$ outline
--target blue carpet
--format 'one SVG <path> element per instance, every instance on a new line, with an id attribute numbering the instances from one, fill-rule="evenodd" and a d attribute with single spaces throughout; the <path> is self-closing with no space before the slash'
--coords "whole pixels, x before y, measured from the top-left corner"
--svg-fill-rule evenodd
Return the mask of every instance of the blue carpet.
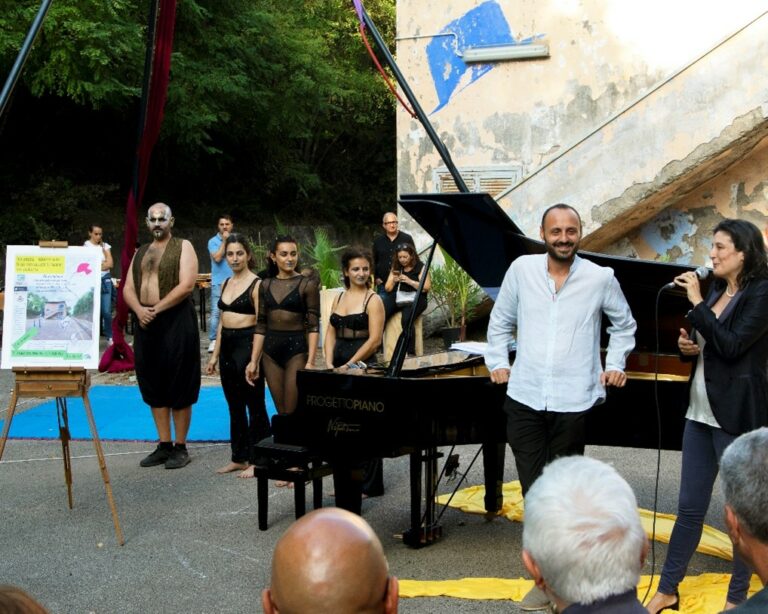
<path id="1" fill-rule="evenodd" d="M 102 386 L 93 386 L 89 391 L 89 397 L 99 436 L 102 440 L 157 441 L 157 435 L 150 409 L 143 403 L 137 386 Z M 229 413 L 221 387 L 202 387 L 198 402 L 193 406 L 191 426 L 188 436 L 188 441 L 229 441 Z M 9 434 L 9 438 L 26 439 L 58 439 L 59 435 L 55 398 L 36 407 L 14 415 Z M 69 428 L 72 439 L 92 439 L 82 400 L 78 398 L 67 398 Z M 276 412 L 273 400 L 267 389 L 266 404 L 270 419 Z M 0 430 L 3 424 L 0 420 Z"/>

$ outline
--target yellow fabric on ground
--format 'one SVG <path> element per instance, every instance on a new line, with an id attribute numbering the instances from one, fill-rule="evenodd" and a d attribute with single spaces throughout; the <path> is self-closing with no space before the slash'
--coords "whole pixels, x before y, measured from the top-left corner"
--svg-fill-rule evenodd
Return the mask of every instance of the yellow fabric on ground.
<path id="1" fill-rule="evenodd" d="M 532 581 L 521 578 L 508 580 L 496 578 L 463 578 L 463 579 L 439 581 L 420 581 L 404 579 L 399 579 L 399 593 L 401 597 L 450 597 L 481 600 L 501 600 L 520 601 L 533 585 Z M 678 588 L 681 596 L 680 614 L 715 614 L 720 612 L 725 602 L 729 578 L 729 574 L 716 574 L 711 573 L 685 578 Z M 650 577 L 646 575 L 641 577 L 638 587 L 639 598 L 645 597 Z M 749 596 L 763 588 L 758 576 L 753 576 L 751 580 Z M 649 596 L 654 593 L 658 582 L 656 575 Z"/>
<path id="2" fill-rule="evenodd" d="M 697 548 L 698 552 L 731 561 L 733 557 L 732 550 L 732 544 L 729 537 L 725 533 L 705 524 L 700 542 Z M 659 513 L 657 511 L 655 538 L 658 542 L 668 543 L 676 517 L 675 515 Z M 649 539 L 652 531 L 653 515 L 651 510 L 639 509 L 641 521 Z"/>
<path id="3" fill-rule="evenodd" d="M 481 485 L 476 485 L 458 491 L 448 504 L 450 495 L 442 495 L 437 497 L 437 503 L 457 508 L 468 513 L 485 514 L 484 502 L 485 488 Z M 699 552 L 732 561 L 732 546 L 729 538 L 725 533 L 705 524 L 701 540 L 697 549 Z M 503 505 L 500 514 L 512 521 L 522 522 L 524 514 L 524 504 L 519 480 L 503 484 Z M 674 515 L 657 513 L 655 540 L 668 544 L 675 517 Z M 650 539 L 652 528 L 653 512 L 641 508 L 639 511 L 644 529 Z"/>

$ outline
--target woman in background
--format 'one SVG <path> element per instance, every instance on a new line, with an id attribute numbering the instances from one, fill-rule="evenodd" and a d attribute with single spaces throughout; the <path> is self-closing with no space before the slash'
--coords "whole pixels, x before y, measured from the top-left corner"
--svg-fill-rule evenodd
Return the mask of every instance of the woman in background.
<path id="1" fill-rule="evenodd" d="M 727 219 L 715 227 L 711 255 L 715 279 L 705 301 L 702 296 L 698 278 L 694 272 L 687 272 L 674 279 L 675 283 L 685 289 L 692 308 L 685 317 L 693 327 L 691 334 L 681 328 L 678 345 L 682 358 L 694 361 L 690 386 L 690 398 L 683 435 L 681 480 L 678 510 L 657 592 L 646 606 L 649 613 L 679 609 L 678 585 L 685 576 L 688 564 L 699 542 L 721 456 L 725 448 L 739 435 L 768 424 L 768 262 L 762 235 L 759 229 L 748 221 Z M 745 601 L 751 573 L 734 551 L 733 569 L 724 609 L 728 610 Z"/>
<path id="2" fill-rule="evenodd" d="M 220 315 L 215 346 L 206 368 L 207 375 L 215 374 L 217 361 L 220 362 L 222 388 L 229 407 L 230 427 L 231 461 L 216 472 L 222 474 L 239 471 L 239 477 L 250 478 L 254 476 L 254 445 L 271 434 L 265 403 L 265 389 L 263 377 L 258 377 L 249 384 L 245 379 L 245 370 L 252 356 L 258 305 L 259 279 L 251 270 L 253 264 L 251 251 L 247 241 L 242 234 L 231 233 L 225 241 L 225 257 L 233 273 L 231 277 L 224 281 L 218 304 Z"/>
<path id="3" fill-rule="evenodd" d="M 402 327 L 404 331 L 411 316 L 411 312 L 415 311 L 413 318 L 414 322 L 417 317 L 426 310 L 428 301 L 426 293 L 431 289 L 431 279 L 428 271 L 419 258 L 414 246 L 408 243 L 404 243 L 397 246 L 393 259 L 391 271 L 385 284 L 386 292 L 396 292 L 396 310 L 401 312 Z M 424 274 L 426 277 L 422 292 L 417 298 L 415 293 Z M 415 354 L 415 340 L 412 334 L 407 353 Z M 407 302 L 401 302 L 400 296 L 412 299 Z"/>
<path id="4" fill-rule="evenodd" d="M 112 300 L 113 286 L 111 274 L 111 270 L 114 264 L 111 252 L 111 245 L 103 241 L 103 232 L 102 227 L 93 224 L 89 226 L 88 234 L 89 238 L 82 244 L 85 246 L 99 249 L 101 254 L 101 289 L 100 322 L 103 334 L 107 339 L 108 344 L 112 345 Z"/>

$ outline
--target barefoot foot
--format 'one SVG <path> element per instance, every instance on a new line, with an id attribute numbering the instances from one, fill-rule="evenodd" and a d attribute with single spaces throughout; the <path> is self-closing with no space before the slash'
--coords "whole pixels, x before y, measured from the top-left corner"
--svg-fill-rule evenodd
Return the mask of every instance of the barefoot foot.
<path id="1" fill-rule="evenodd" d="M 255 468 L 253 465 L 249 465 L 242 471 L 238 474 L 239 479 L 240 478 L 254 478 L 254 472 Z"/>
<path id="2" fill-rule="evenodd" d="M 237 471 L 241 471 L 247 468 L 249 464 L 245 463 L 230 462 L 226 465 L 216 470 L 216 474 L 222 474 L 231 473 Z"/>

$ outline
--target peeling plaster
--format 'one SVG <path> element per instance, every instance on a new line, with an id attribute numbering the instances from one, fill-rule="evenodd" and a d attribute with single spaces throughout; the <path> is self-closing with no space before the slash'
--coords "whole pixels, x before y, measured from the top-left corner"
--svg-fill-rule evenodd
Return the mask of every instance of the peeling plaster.
<path id="1" fill-rule="evenodd" d="M 661 210 L 672 206 L 701 185 L 722 173 L 730 166 L 748 154 L 768 132 L 768 121 L 762 115 L 760 109 L 755 109 L 736 119 L 716 137 L 695 147 L 688 156 L 680 160 L 673 160 L 666 164 L 652 181 L 634 184 L 626 189 L 622 195 L 595 206 L 590 211 L 592 221 L 600 227 L 584 239 L 589 249 L 597 250 L 626 234 L 628 230 L 645 223 Z M 738 192 L 731 194 L 730 201 L 735 204 L 739 201 L 738 188 L 734 188 Z M 733 213 L 722 212 L 723 216 L 734 217 Z"/>
<path id="2" fill-rule="evenodd" d="M 695 239 L 697 227 L 693 220 L 693 216 L 675 209 L 668 209 L 658 215 L 642 228 L 640 236 L 657 254 L 662 255 L 668 254 L 677 248 L 678 254 L 674 261 L 687 264 L 691 263 L 695 245 L 688 242 Z"/>

